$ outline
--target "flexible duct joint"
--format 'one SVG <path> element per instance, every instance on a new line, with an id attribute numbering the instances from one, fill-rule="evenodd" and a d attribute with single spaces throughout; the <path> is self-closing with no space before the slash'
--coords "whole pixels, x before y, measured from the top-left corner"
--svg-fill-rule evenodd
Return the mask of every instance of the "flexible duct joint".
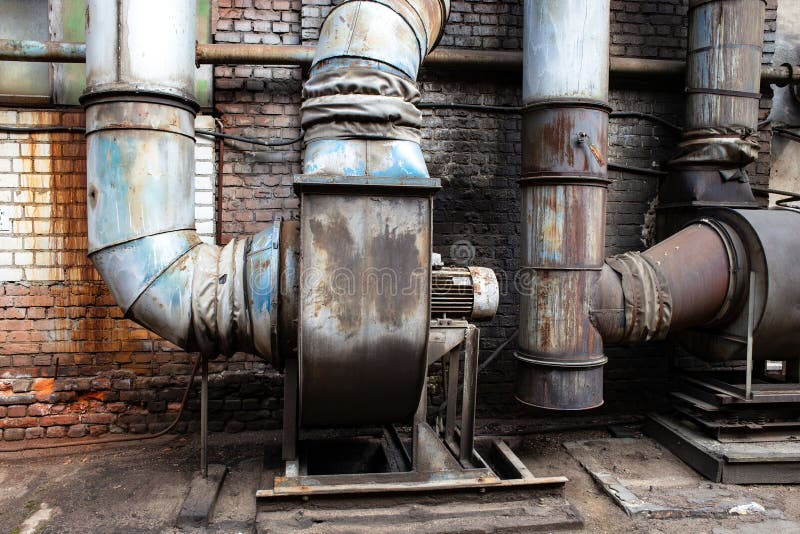
<path id="1" fill-rule="evenodd" d="M 268 358 L 276 356 L 278 277 L 280 223 L 252 237 L 232 240 L 223 249 L 203 242 L 194 229 L 194 119 L 197 108 L 194 95 L 195 0 L 177 0 L 165 3 L 154 0 L 89 1 L 87 12 L 87 89 L 82 99 L 86 112 L 89 256 L 126 316 L 186 350 L 199 350 L 208 355 L 246 351 Z"/>

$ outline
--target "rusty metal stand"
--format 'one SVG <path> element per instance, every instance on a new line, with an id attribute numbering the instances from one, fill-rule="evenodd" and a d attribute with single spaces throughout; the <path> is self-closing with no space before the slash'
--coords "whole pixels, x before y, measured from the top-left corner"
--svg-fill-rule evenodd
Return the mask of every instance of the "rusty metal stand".
<path id="1" fill-rule="evenodd" d="M 497 440 L 482 442 L 476 447 L 474 428 L 479 349 L 479 329 L 465 321 L 441 319 L 432 321 L 428 355 L 428 365 L 445 357 L 449 363 L 448 407 L 444 431 L 441 435 L 426 422 L 427 396 L 424 389 L 413 422 L 409 444 L 412 449 L 410 454 L 396 429 L 391 426 L 371 438 L 352 434 L 349 441 L 354 444 L 360 443 L 363 457 L 369 460 L 345 473 L 347 462 L 325 459 L 348 439 L 322 440 L 322 445 L 298 438 L 296 411 L 296 366 L 287 360 L 284 413 L 283 474 L 275 477 L 273 488 L 257 490 L 257 497 L 272 500 L 277 498 L 394 493 L 414 493 L 436 491 L 538 488 L 562 491 L 567 478 L 561 476 L 540 478 L 533 475 L 503 441 Z M 457 394 L 460 390 L 462 397 L 460 418 L 457 412 Z M 463 380 L 459 388 L 460 362 L 464 357 Z M 333 471 L 318 467 L 323 464 L 333 465 Z"/>
<path id="2" fill-rule="evenodd" d="M 682 373 L 678 379 L 678 387 L 671 394 L 674 409 L 672 414 L 653 414 L 649 418 L 644 430 L 684 461 L 712 481 L 730 483 L 800 483 L 800 385 L 796 371 L 799 363 L 787 360 L 784 382 L 772 380 L 764 373 L 754 377 L 752 355 L 754 322 L 755 278 L 751 271 L 749 284 L 745 370 L 743 378 L 741 371 L 708 371 L 697 374 Z"/>

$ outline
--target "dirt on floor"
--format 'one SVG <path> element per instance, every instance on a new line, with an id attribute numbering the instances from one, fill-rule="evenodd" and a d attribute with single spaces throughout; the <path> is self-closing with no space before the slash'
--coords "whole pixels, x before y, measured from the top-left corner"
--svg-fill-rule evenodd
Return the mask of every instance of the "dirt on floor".
<path id="1" fill-rule="evenodd" d="M 92 532 L 179 532 L 173 525 L 198 465 L 198 436 L 167 436 L 158 440 L 125 445 L 81 447 L 19 453 L 0 453 L 0 534 Z M 725 518 L 657 519 L 631 519 L 603 492 L 577 460 L 561 444 L 569 441 L 609 438 L 609 433 L 602 430 L 582 430 L 507 438 L 520 457 L 536 476 L 564 475 L 569 478 L 566 488 L 566 497 L 585 519 L 585 532 L 708 533 L 719 534 L 761 532 L 770 534 L 800 532 L 800 487 L 772 485 L 745 486 L 753 499 L 769 503 L 776 512 Z M 210 440 L 210 462 L 227 464 L 229 473 L 222 487 L 211 523 L 214 532 L 254 532 L 266 528 L 256 522 L 255 490 L 261 486 L 264 461 L 275 463 L 281 433 L 213 434 Z M 638 480 L 654 470 L 675 469 L 683 478 L 695 476 L 699 485 L 703 480 L 667 451 L 654 444 L 647 444 L 659 453 L 657 458 L 632 454 L 620 468 Z"/>

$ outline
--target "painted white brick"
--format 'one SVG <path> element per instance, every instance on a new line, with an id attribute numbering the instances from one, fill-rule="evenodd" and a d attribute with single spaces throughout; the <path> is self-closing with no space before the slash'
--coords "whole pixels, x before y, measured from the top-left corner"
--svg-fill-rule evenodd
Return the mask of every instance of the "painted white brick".
<path id="1" fill-rule="evenodd" d="M 23 239 L 24 250 L 47 250 L 51 248 L 51 238 L 42 236 L 38 236 L 36 237 L 27 237 Z M 22 248 L 21 246 L 16 248 Z M 0 249 L 3 248 L 1 245 Z"/>
<path id="2" fill-rule="evenodd" d="M 19 176 L 16 174 L 4 173 L 0 175 L 0 187 L 19 187 Z"/>
<path id="3" fill-rule="evenodd" d="M 35 220 L 33 223 L 33 227 L 34 233 L 39 234 L 49 234 L 51 229 L 50 220 Z"/>
<path id="4" fill-rule="evenodd" d="M 17 203 L 23 203 L 21 204 L 33 202 L 33 192 L 27 189 L 23 189 L 14 191 L 13 196 L 13 201 Z"/>
<path id="5" fill-rule="evenodd" d="M 38 158 L 34 160 L 34 171 L 41 173 L 48 173 L 52 171 L 51 159 L 42 159 Z"/>
<path id="6" fill-rule="evenodd" d="M 23 270 L 18 268 L 0 268 L 0 281 L 8 282 L 12 282 L 21 281 L 23 276 Z"/>
<path id="7" fill-rule="evenodd" d="M 34 260 L 33 262 L 35 265 L 40 267 L 45 266 L 53 266 L 56 262 L 55 254 L 52 252 L 36 252 L 34 256 Z"/>
<path id="8" fill-rule="evenodd" d="M 197 146 L 195 149 L 195 159 L 198 161 L 213 161 L 214 157 L 214 150 L 213 146 Z"/>
<path id="9" fill-rule="evenodd" d="M 19 250 L 23 249 L 23 239 L 16 237 L 0 237 L 0 250 Z"/>
<path id="10" fill-rule="evenodd" d="M 24 209 L 24 216 L 31 218 L 49 218 L 51 215 L 51 205 L 27 205 Z"/>
<path id="11" fill-rule="evenodd" d="M 206 190 L 211 191 L 213 188 L 212 177 L 204 177 L 198 176 L 195 180 L 195 190 Z"/>
<path id="12" fill-rule="evenodd" d="M 0 157 L 14 157 L 19 156 L 19 144 L 17 143 L 5 142 L 0 144 Z"/>
<path id="13" fill-rule="evenodd" d="M 50 189 L 50 176 L 46 175 L 24 174 L 21 177 L 20 186 L 24 188 L 35 188 Z"/>
<path id="14" fill-rule="evenodd" d="M 14 255 L 14 264 L 22 266 L 29 265 L 33 264 L 33 254 L 30 252 L 16 252 Z"/>
<path id="15" fill-rule="evenodd" d="M 47 157 L 51 155 L 51 151 L 50 144 L 42 143 L 38 143 L 36 144 L 24 144 L 20 146 L 20 152 L 22 156 L 28 156 Z"/>
<path id="16" fill-rule="evenodd" d="M 59 280 L 63 278 L 63 271 L 59 268 L 25 268 L 25 278 L 29 281 L 40 281 Z"/>
<path id="17" fill-rule="evenodd" d="M 0 111 L 0 123 L 7 125 L 12 125 L 17 123 L 18 117 L 18 113 L 15 111 Z"/>
<path id="18" fill-rule="evenodd" d="M 11 160 L 9 159 L 0 159 L 0 172 L 6 173 L 11 171 Z"/>
<path id="19" fill-rule="evenodd" d="M 201 220 L 212 220 L 214 216 L 214 211 L 213 207 L 207 206 L 196 206 L 195 211 L 195 215 L 196 219 Z"/>
<path id="20" fill-rule="evenodd" d="M 196 227 L 198 234 L 204 235 L 213 236 L 215 230 L 213 221 L 199 221 L 196 223 Z"/>
<path id="21" fill-rule="evenodd" d="M 196 175 L 212 175 L 214 172 L 214 165 L 212 162 L 202 161 L 198 161 L 196 164 Z"/>
<path id="22" fill-rule="evenodd" d="M 29 159 L 24 159 L 16 158 L 12 160 L 12 171 L 16 173 L 29 172 L 27 173 L 33 172 L 33 162 Z"/>
<path id="23" fill-rule="evenodd" d="M 205 205 L 209 205 L 213 204 L 214 198 L 214 194 L 210 191 L 196 191 L 195 196 L 195 202 L 196 206 Z"/>
<path id="24" fill-rule="evenodd" d="M 13 265 L 13 254 L 10 252 L 0 252 L 0 266 L 8 266 Z"/>
<path id="25" fill-rule="evenodd" d="M 32 233 L 33 229 L 33 222 L 29 220 L 15 220 L 11 222 L 13 226 L 13 231 L 18 234 L 27 234 Z"/>

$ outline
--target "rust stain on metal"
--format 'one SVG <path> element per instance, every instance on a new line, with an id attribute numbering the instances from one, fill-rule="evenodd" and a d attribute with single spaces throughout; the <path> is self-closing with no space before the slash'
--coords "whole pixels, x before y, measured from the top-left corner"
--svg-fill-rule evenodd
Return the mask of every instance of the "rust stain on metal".
<path id="1" fill-rule="evenodd" d="M 359 268 L 360 258 L 353 237 L 350 233 L 346 218 L 340 214 L 335 214 L 331 217 L 325 219 L 313 217 L 308 223 L 316 249 L 320 256 L 320 270 L 325 278 L 316 285 L 313 298 L 315 315 L 319 316 L 322 310 L 329 310 L 337 322 L 339 331 L 350 337 L 359 329 L 362 321 L 360 299 L 355 287 L 347 287 L 347 282 L 355 282 L 354 278 L 336 279 L 338 274 L 348 277 L 353 276 Z M 345 282 L 346 286 L 339 286 L 339 282 Z"/>

